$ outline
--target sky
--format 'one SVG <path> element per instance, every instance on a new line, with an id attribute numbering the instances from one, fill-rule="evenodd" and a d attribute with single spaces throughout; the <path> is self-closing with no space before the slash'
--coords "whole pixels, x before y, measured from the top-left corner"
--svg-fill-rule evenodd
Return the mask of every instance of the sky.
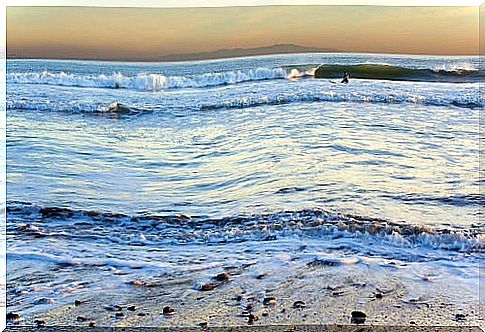
<path id="1" fill-rule="evenodd" d="M 39 4 L 34 0 L 20 2 L 21 6 L 7 7 L 7 53 L 29 58 L 73 58 L 123 60 L 155 60 L 161 56 L 177 53 L 193 53 L 214 51 L 218 49 L 250 48 L 281 44 L 294 44 L 310 47 L 336 49 L 343 52 L 392 53 L 409 54 L 478 54 L 478 7 L 443 6 L 435 7 L 357 6 L 303 6 L 299 5 L 203 8 L 138 8 L 25 6 L 29 4 Z M 130 6 L 130 1 L 117 1 L 121 6 Z M 178 4 L 190 5 L 190 0 L 183 1 L 179 0 Z M 251 1 L 265 3 L 277 0 Z M 225 0 L 210 2 L 216 4 Z M 171 1 L 164 1 L 169 7 Z M 320 0 L 308 0 L 314 3 Z M 403 3 L 395 1 L 394 5 Z"/>

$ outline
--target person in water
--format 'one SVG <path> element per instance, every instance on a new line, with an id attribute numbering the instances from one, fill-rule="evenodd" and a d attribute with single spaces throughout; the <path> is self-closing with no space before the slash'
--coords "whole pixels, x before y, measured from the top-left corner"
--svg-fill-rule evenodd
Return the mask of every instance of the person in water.
<path id="1" fill-rule="evenodd" d="M 348 72 L 344 72 L 343 78 L 341 82 L 342 83 L 349 83 L 350 74 Z"/>

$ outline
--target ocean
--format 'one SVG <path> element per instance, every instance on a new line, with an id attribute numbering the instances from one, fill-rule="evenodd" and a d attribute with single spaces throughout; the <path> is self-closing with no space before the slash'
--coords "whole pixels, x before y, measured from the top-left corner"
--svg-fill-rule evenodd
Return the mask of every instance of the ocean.
<path id="1" fill-rule="evenodd" d="M 84 325 L 91 321 L 104 326 L 142 326 L 191 325 L 202 319 L 214 325 L 247 324 L 234 313 L 249 303 L 267 310 L 263 297 L 277 293 L 278 305 L 290 306 L 295 296 L 305 297 L 307 307 L 317 308 L 311 319 L 300 314 L 268 314 L 256 324 L 299 323 L 348 323 L 348 315 L 321 305 L 332 296 L 349 308 L 367 311 L 367 322 L 393 324 L 396 316 L 380 316 L 379 312 L 411 312 L 398 322 L 405 324 L 411 320 L 434 325 L 442 319 L 459 324 L 463 314 L 468 323 L 483 324 L 477 307 L 481 304 L 479 262 L 483 258 L 484 228 L 479 209 L 483 203 L 479 177 L 480 111 L 485 101 L 479 94 L 479 57 L 453 57 L 364 54 L 291 54 L 190 62 L 154 63 L 42 60 L 7 60 L 7 311 L 21 314 L 21 322 L 28 325 L 41 318 L 51 325 Z M 145 316 L 126 311 L 124 315 L 113 316 L 107 305 L 143 307 Z M 245 303 L 222 311 L 230 296 L 241 296 Z M 182 314 L 167 318 L 160 314 L 163 302 Z M 351 75 L 349 84 L 339 83 L 344 69 Z M 214 281 L 214 276 L 226 271 L 230 281 Z M 377 292 L 383 306 L 374 310 Z M 415 312 L 425 306 L 428 318 Z M 214 290 L 203 289 L 210 283 Z"/>

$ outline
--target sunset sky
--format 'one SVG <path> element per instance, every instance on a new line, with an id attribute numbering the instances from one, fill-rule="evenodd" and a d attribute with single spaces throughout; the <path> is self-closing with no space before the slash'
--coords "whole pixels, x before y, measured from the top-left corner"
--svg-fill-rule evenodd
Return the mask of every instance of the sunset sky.
<path id="1" fill-rule="evenodd" d="M 78 58 L 99 59 L 154 60 L 161 56 L 176 53 L 193 53 L 235 48 L 250 48 L 280 44 L 294 44 L 310 47 L 335 49 L 346 52 L 396 53 L 419 54 L 478 54 L 478 7 L 395 7 L 373 6 L 271 6 L 204 8 L 117 8 L 95 7 L 23 7 L 7 7 L 7 52 L 21 57 L 42 58 Z"/>

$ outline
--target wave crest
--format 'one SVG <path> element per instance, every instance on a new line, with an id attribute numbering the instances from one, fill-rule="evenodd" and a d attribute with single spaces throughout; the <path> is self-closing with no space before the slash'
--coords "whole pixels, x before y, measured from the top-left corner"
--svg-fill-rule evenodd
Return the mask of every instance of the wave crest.
<path id="1" fill-rule="evenodd" d="M 317 237 L 328 240 L 344 237 L 358 240 L 384 243 L 399 247 L 423 247 L 464 252 L 482 252 L 485 241 L 483 226 L 473 225 L 465 229 L 457 228 L 437 228 L 362 216 L 337 213 L 316 209 L 297 211 L 289 211 L 260 215 L 243 215 L 217 219 L 179 214 L 175 215 L 151 215 L 147 214 L 133 215 L 95 211 L 76 210 L 62 207 L 38 207 L 24 203 L 9 203 L 6 216 L 10 222 L 7 231 L 25 235 L 42 236 L 71 236 L 78 237 L 101 236 L 99 228 L 110 228 L 105 230 L 108 237 L 114 234 L 122 234 L 122 229 L 128 229 L 132 232 L 137 230 L 148 237 L 152 236 L 157 241 L 179 244 L 188 243 L 210 243 L 252 241 L 256 240 L 269 241 L 282 237 L 292 236 Z M 37 225 L 12 223 L 12 220 L 35 223 L 36 221 L 48 219 L 50 223 L 41 223 Z M 87 229 L 98 229 L 97 233 L 89 234 Z M 42 229 L 50 226 L 50 230 Z M 120 227 L 119 231 L 112 229 Z M 56 223 L 60 230 L 56 230 Z M 133 242 L 132 238 L 126 240 Z M 144 245 L 149 244 L 145 240 Z"/>
<path id="2" fill-rule="evenodd" d="M 245 82 L 275 79 L 285 79 L 288 75 L 287 71 L 281 68 L 258 68 L 246 71 L 230 71 L 224 72 L 206 73 L 198 75 L 182 76 L 167 76 L 157 73 L 141 73 L 134 76 L 126 76 L 120 73 L 114 73 L 110 75 L 84 75 L 70 74 L 63 72 L 55 73 L 47 71 L 39 73 L 11 73 L 7 74 L 7 83 L 34 84 L 39 84 L 61 86 L 93 88 L 118 88 L 131 89 L 145 91 L 160 91 L 166 89 L 189 88 L 199 88 L 241 83 Z"/>

